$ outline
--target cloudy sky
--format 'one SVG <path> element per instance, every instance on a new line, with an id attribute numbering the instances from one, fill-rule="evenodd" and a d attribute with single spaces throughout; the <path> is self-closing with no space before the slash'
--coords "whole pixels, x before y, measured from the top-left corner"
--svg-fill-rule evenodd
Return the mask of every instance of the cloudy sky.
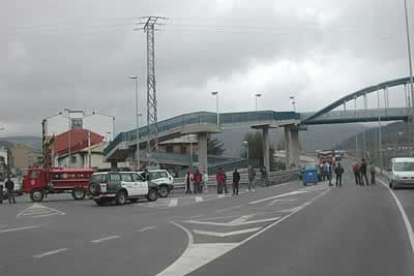
<path id="1" fill-rule="evenodd" d="M 352 91 L 384 81 L 408 75 L 403 0 L 189 0 L 1 0 L 0 8 L 0 127 L 5 127 L 0 136 L 31 134 L 41 135 L 40 121 L 44 118 L 56 114 L 65 108 L 80 109 L 116 116 L 118 131 L 128 130 L 134 126 L 134 83 L 127 77 L 135 73 L 139 77 L 141 110 L 145 112 L 146 46 L 145 33 L 132 31 L 142 16 L 157 15 L 169 17 L 156 35 L 156 76 L 157 80 L 159 119 L 201 110 L 215 111 L 215 101 L 210 92 L 219 90 L 221 111 L 245 111 L 254 109 L 254 94 L 259 92 L 264 95 L 259 101 L 259 109 L 291 110 L 289 95 L 296 95 L 298 110 L 303 111 L 315 111 Z M 410 16 L 414 17 L 414 6 L 409 6 Z"/>

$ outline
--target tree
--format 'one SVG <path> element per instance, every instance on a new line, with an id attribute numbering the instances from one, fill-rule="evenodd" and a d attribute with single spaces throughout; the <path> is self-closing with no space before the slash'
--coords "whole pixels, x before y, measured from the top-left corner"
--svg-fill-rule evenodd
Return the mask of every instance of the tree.
<path id="1" fill-rule="evenodd" d="M 261 132 L 251 132 L 246 134 L 243 140 L 248 142 L 249 154 L 249 160 L 258 160 L 260 167 L 264 165 L 263 159 L 264 161 L 263 146 L 263 137 Z M 275 150 L 273 146 L 270 146 L 270 169 L 273 170 L 275 169 L 275 164 L 273 156 L 274 156 Z M 245 151 L 242 155 L 243 158 L 246 158 L 246 153 Z"/>
<path id="2" fill-rule="evenodd" d="M 209 138 L 207 144 L 207 150 L 208 154 L 215 155 L 221 155 L 224 153 L 225 149 L 223 148 L 224 144 L 217 138 Z"/>

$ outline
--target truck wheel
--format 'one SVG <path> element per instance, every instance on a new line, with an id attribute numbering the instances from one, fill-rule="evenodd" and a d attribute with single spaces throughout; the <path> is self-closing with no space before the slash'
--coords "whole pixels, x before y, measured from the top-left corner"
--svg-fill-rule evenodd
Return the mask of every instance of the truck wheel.
<path id="1" fill-rule="evenodd" d="M 115 203 L 118 205 L 124 205 L 126 203 L 127 199 L 127 195 L 125 191 L 119 191 L 116 196 L 115 199 Z"/>
<path id="2" fill-rule="evenodd" d="M 147 196 L 146 196 L 148 201 L 156 201 L 158 198 L 158 191 L 155 189 L 150 189 Z"/>
<path id="3" fill-rule="evenodd" d="M 163 185 L 159 187 L 158 193 L 161 198 L 163 198 L 168 197 L 168 196 L 170 192 L 167 186 L 165 185 Z"/>
<path id="4" fill-rule="evenodd" d="M 75 187 L 72 192 L 72 197 L 76 200 L 82 200 L 86 197 L 86 193 L 84 189 L 81 187 Z"/>
<path id="5" fill-rule="evenodd" d="M 72 192 L 72 195 L 75 200 L 82 200 L 86 197 L 86 193 L 84 189 L 81 187 L 75 187 Z"/>
<path id="6" fill-rule="evenodd" d="M 33 189 L 35 190 L 32 190 L 30 194 L 30 198 L 32 202 L 41 202 L 43 200 L 44 196 L 44 192 L 42 190 L 38 189 Z"/>

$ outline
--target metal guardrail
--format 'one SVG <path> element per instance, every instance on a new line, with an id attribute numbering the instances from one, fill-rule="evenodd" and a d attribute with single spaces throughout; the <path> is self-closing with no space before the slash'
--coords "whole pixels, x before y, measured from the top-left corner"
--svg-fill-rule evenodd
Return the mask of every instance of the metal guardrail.
<path id="1" fill-rule="evenodd" d="M 300 170 L 295 169 L 295 170 L 282 171 L 272 172 L 269 173 L 268 182 L 268 186 L 270 186 L 282 183 L 299 179 Z M 186 185 L 185 178 L 174 178 L 174 190 L 185 189 Z M 240 173 L 240 180 L 239 184 L 248 184 L 248 173 Z M 214 175 L 210 175 L 209 178 L 208 187 L 213 187 L 217 186 L 216 180 Z M 226 173 L 227 177 L 227 184 L 231 184 L 233 182 L 232 177 L 232 172 Z M 255 180 L 257 184 L 263 183 L 263 180 L 261 179 L 261 175 L 257 172 Z"/>

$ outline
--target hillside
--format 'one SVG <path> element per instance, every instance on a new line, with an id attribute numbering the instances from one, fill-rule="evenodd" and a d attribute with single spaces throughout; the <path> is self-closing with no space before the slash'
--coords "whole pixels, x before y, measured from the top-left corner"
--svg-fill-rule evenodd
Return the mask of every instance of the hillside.
<path id="1" fill-rule="evenodd" d="M 357 133 L 367 129 L 363 124 L 339 124 L 337 125 L 325 125 L 309 126 L 308 131 L 300 131 L 300 138 L 303 149 L 309 151 L 334 147 L 338 142 L 343 140 L 346 137 L 351 137 Z M 226 154 L 233 156 L 239 156 L 242 151 L 242 144 L 245 134 L 249 132 L 254 132 L 255 130 L 248 128 L 240 128 L 236 129 L 228 129 L 219 134 L 214 135 L 222 141 L 226 150 Z M 278 129 L 272 130 L 269 133 L 271 145 L 276 146 L 279 138 L 284 137 L 284 131 L 283 127 Z"/>
<path id="2" fill-rule="evenodd" d="M 9 136 L 11 137 L 6 137 L 0 138 L 0 146 L 3 145 L 9 148 L 13 147 L 15 145 L 19 144 L 26 145 L 30 145 L 34 147 L 35 148 L 41 148 L 42 146 L 42 141 L 40 137 L 32 136 Z"/>

